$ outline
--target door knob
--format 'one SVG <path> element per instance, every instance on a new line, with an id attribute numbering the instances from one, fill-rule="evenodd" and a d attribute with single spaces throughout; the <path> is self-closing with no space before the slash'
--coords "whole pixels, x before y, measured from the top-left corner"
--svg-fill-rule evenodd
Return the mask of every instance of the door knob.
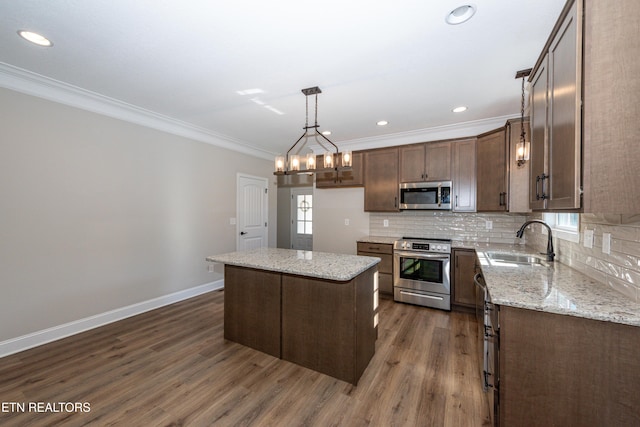
<path id="1" fill-rule="evenodd" d="M 240 235 L 244 235 L 249 233 L 247 232 L 244 231 L 240 232 Z"/>

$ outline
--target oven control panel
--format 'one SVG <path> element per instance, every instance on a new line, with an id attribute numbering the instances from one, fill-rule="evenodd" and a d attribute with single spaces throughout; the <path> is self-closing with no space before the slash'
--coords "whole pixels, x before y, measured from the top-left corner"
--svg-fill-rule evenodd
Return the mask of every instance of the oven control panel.
<path id="1" fill-rule="evenodd" d="M 421 241 L 409 240 L 397 240 L 393 248 L 397 249 L 411 251 L 423 252 L 442 253 L 451 253 L 451 245 L 449 241 L 431 241 L 425 240 Z"/>

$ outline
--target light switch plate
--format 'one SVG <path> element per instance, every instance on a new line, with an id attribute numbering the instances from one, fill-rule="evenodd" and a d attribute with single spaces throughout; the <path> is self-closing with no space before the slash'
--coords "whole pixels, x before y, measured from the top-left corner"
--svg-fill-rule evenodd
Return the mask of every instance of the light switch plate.
<path id="1" fill-rule="evenodd" d="M 229 220 L 229 224 L 232 225 L 236 225 L 236 218 L 230 218 Z"/>
<path id="2" fill-rule="evenodd" d="M 350 224 L 350 220 L 349 219 L 345 219 L 344 222 L 345 226 L 348 226 Z"/>
<path id="3" fill-rule="evenodd" d="M 594 234 L 594 230 L 591 230 L 585 229 L 583 239 L 583 243 L 584 247 L 588 248 L 592 248 L 593 246 Z"/>
<path id="4" fill-rule="evenodd" d="M 609 254 L 611 253 L 611 234 L 609 233 L 603 233 L 602 253 Z"/>

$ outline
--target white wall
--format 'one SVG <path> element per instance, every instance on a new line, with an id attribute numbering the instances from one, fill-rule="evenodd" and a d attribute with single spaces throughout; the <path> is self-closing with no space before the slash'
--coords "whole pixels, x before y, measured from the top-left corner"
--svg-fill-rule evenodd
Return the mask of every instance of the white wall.
<path id="1" fill-rule="evenodd" d="M 8 90 L 0 90 L 0 285 L 0 342 L 66 323 L 219 280 L 221 274 L 207 272 L 206 256 L 235 250 L 235 228 L 229 221 L 235 214 L 236 173 L 240 172 L 270 178 L 269 243 L 276 246 L 276 191 L 271 162 Z"/>
<path id="2" fill-rule="evenodd" d="M 328 189 L 314 189 L 313 245 L 313 251 L 330 252 L 356 255 L 357 249 L 356 240 L 369 235 L 369 213 L 364 211 L 364 188 L 360 188 Z M 349 219 L 349 225 L 345 225 L 345 219 Z"/>

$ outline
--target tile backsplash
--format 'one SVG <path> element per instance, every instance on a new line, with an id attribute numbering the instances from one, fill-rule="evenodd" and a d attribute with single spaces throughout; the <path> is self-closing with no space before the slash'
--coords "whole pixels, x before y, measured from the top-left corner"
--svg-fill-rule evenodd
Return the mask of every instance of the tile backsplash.
<path id="1" fill-rule="evenodd" d="M 620 215 L 580 214 L 580 241 L 575 243 L 560 239 L 554 237 L 554 248 L 557 260 L 597 280 L 607 284 L 632 300 L 640 302 L 640 215 Z M 544 252 L 547 244 L 547 236 L 541 233 L 541 226 L 536 225 L 525 232 L 526 244 L 537 251 Z M 584 246 L 584 230 L 594 230 L 594 240 L 592 249 Z M 603 236 L 606 232 L 611 235 L 610 254 L 603 253 Z M 542 219 L 542 215 L 531 215 L 532 218 Z"/>
<path id="2" fill-rule="evenodd" d="M 580 241 L 576 243 L 554 237 L 554 247 L 557 261 L 566 264 L 588 276 L 606 284 L 632 300 L 640 302 L 640 215 L 624 215 L 580 214 Z M 396 213 L 371 213 L 369 217 L 369 234 L 373 236 L 400 237 L 404 236 L 419 237 L 446 238 L 468 242 L 487 243 L 525 244 L 538 252 L 546 252 L 547 236 L 541 232 L 543 226 L 533 225 L 528 228 L 523 239 L 518 239 L 514 234 L 527 219 L 542 219 L 542 214 L 464 213 L 421 211 L 404 211 Z M 594 230 L 594 241 L 592 249 L 584 247 L 583 235 L 585 230 Z M 603 233 L 611 234 L 610 254 L 603 253 Z M 383 226 L 386 219 L 388 226 Z"/>
<path id="3" fill-rule="evenodd" d="M 515 234 L 522 223 L 527 219 L 527 215 L 522 215 L 478 213 L 455 213 L 447 211 L 405 211 L 396 213 L 370 213 L 369 235 L 380 236 L 401 237 L 406 236 L 415 237 L 448 238 L 468 242 L 491 243 L 524 244 L 523 240 L 517 238 Z M 388 227 L 384 226 L 384 220 L 388 221 Z"/>

